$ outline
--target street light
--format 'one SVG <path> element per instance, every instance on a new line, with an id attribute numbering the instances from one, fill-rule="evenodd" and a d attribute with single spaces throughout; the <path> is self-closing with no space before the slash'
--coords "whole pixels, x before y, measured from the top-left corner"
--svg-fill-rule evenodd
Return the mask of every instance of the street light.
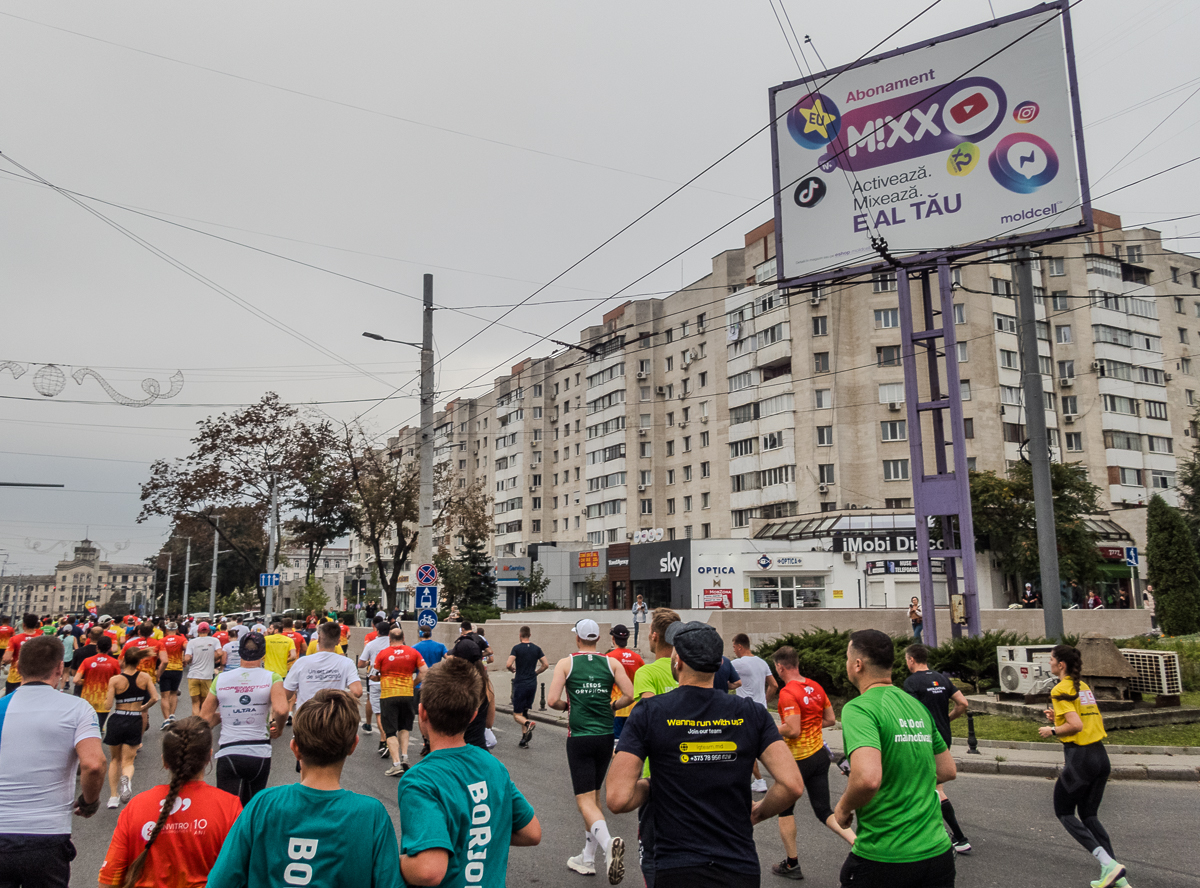
<path id="1" fill-rule="evenodd" d="M 363 566 L 360 564 L 355 566 L 356 584 L 356 619 L 361 619 L 361 612 L 362 582 Z"/>

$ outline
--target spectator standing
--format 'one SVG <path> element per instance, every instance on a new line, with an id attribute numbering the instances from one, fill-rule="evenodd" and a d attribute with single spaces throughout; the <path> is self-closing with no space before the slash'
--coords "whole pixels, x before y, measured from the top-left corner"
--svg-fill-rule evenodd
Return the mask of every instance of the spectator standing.
<path id="1" fill-rule="evenodd" d="M 646 623 L 649 611 L 647 604 L 644 600 L 643 595 L 638 594 L 632 608 L 632 621 L 634 625 L 634 648 L 639 647 L 639 630 L 641 625 Z"/>
<path id="2" fill-rule="evenodd" d="M 70 864 L 76 853 L 71 841 L 71 814 L 89 818 L 98 811 L 106 764 L 96 712 L 84 700 L 56 691 L 63 669 L 63 649 L 60 640 L 44 636 L 26 641 L 21 657 L 23 676 L 19 690 L 0 699 L 0 799 L 0 856 L 5 884 L 14 888 L 69 888 Z M 75 797 L 76 768 L 80 772 L 80 793 Z M 39 752 L 35 757 L 28 754 L 32 748 Z"/>
<path id="3" fill-rule="evenodd" d="M 847 676 L 860 694 L 842 709 L 843 740 L 851 768 L 847 787 L 835 809 L 836 823 L 849 830 L 856 811 L 858 816 L 857 839 L 840 872 L 842 888 L 951 888 L 955 880 L 954 853 L 943 825 L 936 786 L 954 779 L 957 767 L 940 733 L 934 730 L 931 713 L 911 696 L 892 684 L 894 649 L 892 638 L 876 629 L 852 632 L 847 651 Z"/>
<path id="4" fill-rule="evenodd" d="M 1155 599 L 1152 585 L 1148 584 L 1142 595 L 1144 608 L 1149 612 L 1151 621 L 1152 629 L 1158 630 L 1155 606 Z"/>
<path id="5" fill-rule="evenodd" d="M 1026 583 L 1024 587 L 1024 591 L 1020 603 L 1023 609 L 1034 609 L 1038 607 L 1038 598 L 1033 589 L 1032 584 Z"/>
<path id="6" fill-rule="evenodd" d="M 738 696 L 749 698 L 764 708 L 768 708 L 768 695 L 774 696 L 778 688 L 778 683 L 766 661 L 754 655 L 750 648 L 750 639 L 746 633 L 737 633 L 732 640 L 732 647 L 735 657 L 732 662 L 740 677 L 740 685 L 737 689 Z M 753 767 L 751 788 L 753 792 L 765 793 L 768 788 L 766 782 L 761 773 L 757 759 Z"/>
<path id="7" fill-rule="evenodd" d="M 723 642 L 713 626 L 696 621 L 669 625 L 664 640 L 674 648 L 671 663 L 680 685 L 669 693 L 637 703 L 623 731 L 609 779 L 608 806 L 615 813 L 633 811 L 651 799 L 651 782 L 641 777 L 645 761 L 651 765 L 655 819 L 654 876 L 655 888 L 758 888 L 760 871 L 752 826 L 791 807 L 804 789 L 800 774 L 769 713 L 749 699 L 713 691 L 711 678 L 721 664 Z M 752 761 L 761 757 L 777 780 L 763 799 L 753 803 L 749 786 Z M 697 742 L 696 727 L 704 730 L 702 742 Z"/>
<path id="8" fill-rule="evenodd" d="M 910 621 L 914 638 L 916 643 L 920 643 L 922 639 L 923 627 L 923 614 L 921 604 L 918 597 L 912 596 L 908 610 L 908 617 Z"/>
<path id="9" fill-rule="evenodd" d="M 518 745 L 522 748 L 527 748 L 537 723 L 528 718 L 528 711 L 533 705 L 536 696 L 537 676 L 549 669 L 548 661 L 540 647 L 531 641 L 531 629 L 527 626 L 522 626 L 519 631 L 519 643 L 512 648 L 506 664 L 507 671 L 513 673 L 511 702 L 513 718 L 523 731 Z"/>

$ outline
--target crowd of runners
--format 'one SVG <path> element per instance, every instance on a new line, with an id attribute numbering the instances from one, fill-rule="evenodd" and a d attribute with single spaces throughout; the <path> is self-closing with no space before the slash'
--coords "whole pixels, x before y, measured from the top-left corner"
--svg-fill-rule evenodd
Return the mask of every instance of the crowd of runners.
<path id="1" fill-rule="evenodd" d="M 449 647 L 422 630 L 417 639 L 379 612 L 358 653 L 349 652 L 349 629 L 329 616 L 304 622 L 121 618 L 0 620 L 6 694 L 0 705 L 0 886 L 69 886 L 72 814 L 91 818 L 103 804 L 119 811 L 98 883 L 116 886 L 421 885 L 504 886 L 510 846 L 538 845 L 542 829 L 533 809 L 490 750 L 495 744 L 496 693 L 487 669 L 496 656 L 485 636 L 466 621 Z M 796 650 L 781 646 L 767 662 L 753 654 L 746 634 L 731 638 L 732 659 L 714 627 L 644 606 L 634 613 L 635 646 L 625 625 L 613 625 L 603 651 L 599 624 L 586 618 L 573 625 L 576 650 L 552 666 L 526 626 L 503 664 L 512 678 L 511 707 L 523 750 L 532 746 L 538 676 L 552 670 L 544 702 L 567 715 L 566 768 L 584 829 L 582 849 L 567 859 L 557 884 L 596 874 L 615 886 L 627 877 L 627 840 L 610 829 L 604 812 L 637 814 L 636 865 L 647 888 L 758 887 L 762 879 L 753 826 L 775 818 L 783 857 L 770 870 L 780 879 L 803 880 L 795 806 L 804 794 L 819 824 L 848 843 L 842 886 L 952 886 L 957 856 L 972 852 L 943 786 L 955 778 L 949 723 L 966 712 L 966 700 L 949 679 L 928 668 L 928 651 L 918 642 L 904 652 L 909 675 L 902 688 L 893 685 L 893 640 L 875 629 L 851 634 L 846 673 L 858 693 L 840 711 L 845 754 L 835 757 L 822 733 L 838 722 L 822 685 L 802 674 Z M 1102 868 L 1093 888 L 1128 885 L 1098 813 L 1109 770 L 1102 719 L 1074 648 L 1060 644 L 1050 662 L 1058 679 L 1043 734 L 1061 739 L 1067 758 L 1053 797 L 1054 814 Z M 399 830 L 380 799 L 341 788 L 342 765 L 364 736 L 376 735 L 381 777 L 395 778 Z M 168 784 L 139 786 L 135 762 L 157 708 Z M 268 789 L 271 767 L 282 753 L 298 777 Z M 848 777 L 839 799 L 831 793 L 830 774 L 835 767 Z M 192 715 L 176 715 L 186 675 Z M 271 743 L 291 727 L 286 752 Z M 202 779 L 213 765 L 215 788 Z M 645 631 L 646 658 L 636 640 Z"/>

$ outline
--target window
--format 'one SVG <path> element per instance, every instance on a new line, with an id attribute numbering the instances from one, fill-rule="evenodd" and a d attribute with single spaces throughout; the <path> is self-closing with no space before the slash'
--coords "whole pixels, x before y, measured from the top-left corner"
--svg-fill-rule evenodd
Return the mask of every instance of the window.
<path id="1" fill-rule="evenodd" d="M 728 378 L 729 390 L 732 393 L 751 387 L 755 384 L 752 371 L 747 371 Z"/>
<path id="2" fill-rule="evenodd" d="M 831 484 L 835 483 L 835 464 L 818 464 L 818 474 L 819 482 L 825 484 Z"/>
<path id="3" fill-rule="evenodd" d="M 1179 364 L 1180 371 L 1186 375 L 1193 375 L 1191 358 L 1181 358 Z"/>
<path id="4" fill-rule="evenodd" d="M 1039 355 L 1038 359 L 1039 373 L 1044 376 L 1048 376 L 1052 375 L 1052 362 L 1050 357 Z"/>
<path id="5" fill-rule="evenodd" d="M 1065 275 L 1064 260 L 1062 257 L 1050 257 L 1048 261 L 1049 265 L 1049 272 L 1050 276 L 1061 276 Z"/>
<path id="6" fill-rule="evenodd" d="M 644 402 L 652 400 L 652 387 L 643 385 L 639 387 L 640 400 Z"/>
<path id="7" fill-rule="evenodd" d="M 638 372 L 648 374 L 651 372 L 651 361 L 647 359 L 640 359 L 638 365 Z"/>
<path id="8" fill-rule="evenodd" d="M 992 277 L 991 280 L 991 291 L 993 295 L 997 295 L 1009 298 L 1013 298 L 1014 289 L 1011 281 L 1001 279 Z"/>
<path id="9" fill-rule="evenodd" d="M 701 524 L 701 538 L 707 539 L 711 537 L 711 524 L 707 523 Z"/>
<path id="10" fill-rule="evenodd" d="M 1164 453 L 1169 454 L 1173 452 L 1173 443 L 1172 438 L 1149 435 L 1147 437 L 1148 451 L 1154 453 Z"/>
<path id="11" fill-rule="evenodd" d="M 640 514 L 646 515 L 653 514 L 653 499 L 640 499 Z"/>
<path id="12" fill-rule="evenodd" d="M 878 329 L 882 329 L 895 328 L 899 327 L 899 312 L 897 308 L 879 309 L 874 310 L 875 326 Z"/>
<path id="13" fill-rule="evenodd" d="M 651 482 L 651 470 L 641 470 L 639 473 L 639 484 L 643 486 L 649 485 Z"/>
<path id="14" fill-rule="evenodd" d="M 816 428 L 817 440 L 817 446 L 833 446 L 833 426 L 819 426 Z"/>
<path id="15" fill-rule="evenodd" d="M 653 454 L 652 446 L 652 442 L 639 442 L 639 458 L 651 458 Z"/>
<path id="16" fill-rule="evenodd" d="M 956 303 L 953 308 L 954 316 L 954 323 L 957 325 L 961 325 L 966 324 L 966 320 L 965 303 Z"/>
<path id="17" fill-rule="evenodd" d="M 1141 435 L 1134 433 L 1119 431 L 1104 431 L 1105 447 L 1109 449 L 1114 449 L 1141 452 L 1143 448 Z"/>
<path id="18" fill-rule="evenodd" d="M 705 329 L 706 313 L 700 313 L 697 317 L 696 321 L 697 333 L 703 333 Z"/>
<path id="19" fill-rule="evenodd" d="M 1055 341 L 1059 344 L 1068 344 L 1072 342 L 1072 333 L 1070 325 L 1055 325 Z"/>
<path id="20" fill-rule="evenodd" d="M 668 469 L 666 473 L 666 485 L 674 485 L 676 480 L 676 473 L 674 469 Z"/>
<path id="21" fill-rule="evenodd" d="M 970 379 L 960 380 L 960 400 L 967 401 L 971 400 L 971 390 Z"/>
<path id="22" fill-rule="evenodd" d="M 1165 420 L 1168 418 L 1166 402 L 1147 400 L 1145 402 L 1146 413 L 1146 417 L 1152 419 Z"/>
<path id="23" fill-rule="evenodd" d="M 783 436 L 782 432 L 774 432 L 766 434 L 762 438 L 762 452 L 783 448 Z"/>
<path id="24" fill-rule="evenodd" d="M 1163 470 L 1151 470 L 1151 487 L 1157 489 L 1169 489 L 1175 487 L 1175 473 Z"/>
<path id="25" fill-rule="evenodd" d="M 1174 306 L 1176 314 L 1184 314 L 1184 301 L 1182 297 L 1174 297 Z M 1178 269 L 1172 269 L 1174 273 Z"/>
<path id="26" fill-rule="evenodd" d="M 905 401 L 904 383 L 887 383 L 878 385 L 879 397 L 879 403 L 883 404 L 894 403 L 901 403 Z"/>
<path id="27" fill-rule="evenodd" d="M 666 456 L 670 457 L 674 455 L 674 440 L 666 441 Z"/>
<path id="28" fill-rule="evenodd" d="M 968 342 L 958 342 L 956 345 L 957 359 L 959 363 L 968 362 Z"/>
<path id="29" fill-rule="evenodd" d="M 1043 397 L 1043 408 L 1047 411 L 1055 411 L 1055 403 L 1056 397 L 1055 393 L 1043 391 L 1042 393 Z"/>
<path id="30" fill-rule="evenodd" d="M 884 480 L 887 481 L 909 480 L 908 459 L 883 460 Z"/>
<path id="31" fill-rule="evenodd" d="M 1012 350 L 1000 349 L 1000 367 L 1008 369 L 1019 369 L 1018 353 Z"/>
<path id="32" fill-rule="evenodd" d="M 1104 411 L 1129 415 L 1137 415 L 1136 402 L 1132 399 L 1124 396 L 1108 395 L 1103 395 L 1103 407 Z"/>
<path id="33" fill-rule="evenodd" d="M 707 378 L 708 374 L 706 370 L 699 373 L 699 387 L 703 388 L 707 386 Z"/>
<path id="34" fill-rule="evenodd" d="M 595 386 L 625 375 L 625 366 L 623 362 L 587 377 L 587 387 L 591 388 Z"/>
<path id="35" fill-rule="evenodd" d="M 1062 379 L 1074 378 L 1075 374 L 1073 360 L 1057 361 L 1058 373 L 1058 377 Z"/>
<path id="36" fill-rule="evenodd" d="M 700 464 L 701 474 L 701 478 L 706 478 L 710 477 L 710 463 L 706 461 Z"/>
<path id="37" fill-rule="evenodd" d="M 881 440 L 886 442 L 893 441 L 903 441 L 907 439 L 906 430 L 906 420 L 896 420 L 894 421 L 885 421 L 881 422 Z"/>
<path id="38" fill-rule="evenodd" d="M 1119 477 L 1119 484 L 1128 486 L 1142 486 L 1142 472 L 1140 469 L 1124 467 L 1119 467 L 1118 473 Z"/>
<path id="39" fill-rule="evenodd" d="M 1132 246 L 1127 246 L 1127 258 L 1129 263 L 1141 263 L 1143 260 L 1143 247 L 1139 245 Z"/>
<path id="40" fill-rule="evenodd" d="M 1001 385 L 1000 388 L 1000 400 L 1002 404 L 1020 406 L 1022 402 L 1022 392 L 1021 387 Z"/>
<path id="41" fill-rule="evenodd" d="M 973 418 L 964 418 L 963 422 L 964 424 L 964 435 L 965 439 L 974 439 L 974 435 Z"/>
<path id="42" fill-rule="evenodd" d="M 891 274 L 883 273 L 881 274 L 876 274 L 872 276 L 872 288 L 874 293 L 889 292 L 895 292 L 898 286 L 896 274 Z"/>
<path id="43" fill-rule="evenodd" d="M 967 464 L 968 472 L 973 472 L 977 471 L 977 457 L 967 457 Z"/>
<path id="44" fill-rule="evenodd" d="M 997 313 L 994 316 L 996 330 L 1000 332 L 1013 333 L 1017 333 L 1017 325 L 1015 316 L 1002 315 Z"/>
<path id="45" fill-rule="evenodd" d="M 1063 396 L 1061 399 L 1062 412 L 1067 415 L 1078 415 L 1077 400 L 1077 396 Z"/>
<path id="46" fill-rule="evenodd" d="M 900 346 L 882 346 L 876 348 L 878 366 L 894 366 L 899 365 L 901 358 L 901 351 Z"/>
<path id="47" fill-rule="evenodd" d="M 700 436 L 701 442 L 700 447 L 709 447 L 709 432 L 703 431 Z"/>
<path id="48" fill-rule="evenodd" d="M 1195 406 L 1196 402 L 1195 391 L 1193 390 L 1185 390 L 1186 403 L 1190 406 Z"/>
<path id="49" fill-rule="evenodd" d="M 1082 433 L 1078 432 L 1066 432 L 1065 439 L 1066 450 L 1072 452 L 1078 452 L 1083 450 Z"/>
<path id="50" fill-rule="evenodd" d="M 818 389 L 814 391 L 814 404 L 816 409 L 827 409 L 832 407 L 832 396 L 831 389 Z"/>
<path id="51" fill-rule="evenodd" d="M 814 360 L 814 371 L 817 373 L 826 373 L 830 371 L 829 352 L 818 352 L 813 354 Z"/>
<path id="52" fill-rule="evenodd" d="M 1025 426 L 1017 423 L 1002 423 L 1002 434 L 1003 440 L 1007 443 L 1022 444 L 1025 439 Z"/>
<path id="53" fill-rule="evenodd" d="M 911 498 L 885 498 L 885 508 L 890 509 L 911 509 L 912 505 Z"/>
<path id="54" fill-rule="evenodd" d="M 827 316 L 814 316 L 812 319 L 813 336 L 823 336 L 828 334 Z"/>
<path id="55" fill-rule="evenodd" d="M 667 328 L 665 331 L 665 342 L 669 343 L 673 342 L 674 338 L 674 333 L 673 328 Z"/>
<path id="56" fill-rule="evenodd" d="M 665 370 L 669 372 L 673 370 L 673 357 L 668 356 L 665 360 Z"/>
<path id="57" fill-rule="evenodd" d="M 676 502 L 674 498 L 668 498 L 666 501 L 666 508 L 667 514 L 676 514 Z"/>
<path id="58" fill-rule="evenodd" d="M 1051 296 L 1051 306 L 1053 310 L 1064 311 L 1068 310 L 1067 299 L 1068 301 L 1068 295 L 1066 291 L 1052 291 Z"/>

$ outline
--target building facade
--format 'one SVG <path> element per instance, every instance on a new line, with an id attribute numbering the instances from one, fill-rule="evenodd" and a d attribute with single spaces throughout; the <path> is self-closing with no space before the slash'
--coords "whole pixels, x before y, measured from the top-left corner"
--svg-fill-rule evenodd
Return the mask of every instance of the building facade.
<path id="1" fill-rule="evenodd" d="M 8 614 L 33 613 L 41 615 L 84 611 L 86 602 L 95 601 L 101 613 L 110 601 L 126 602 L 129 606 L 148 605 L 153 592 L 154 571 L 145 565 L 112 563 L 99 559 L 99 550 L 86 538 L 74 550 L 74 558 L 59 561 L 53 575 L 40 575 L 5 577 L 0 585 L 0 611 Z"/>

